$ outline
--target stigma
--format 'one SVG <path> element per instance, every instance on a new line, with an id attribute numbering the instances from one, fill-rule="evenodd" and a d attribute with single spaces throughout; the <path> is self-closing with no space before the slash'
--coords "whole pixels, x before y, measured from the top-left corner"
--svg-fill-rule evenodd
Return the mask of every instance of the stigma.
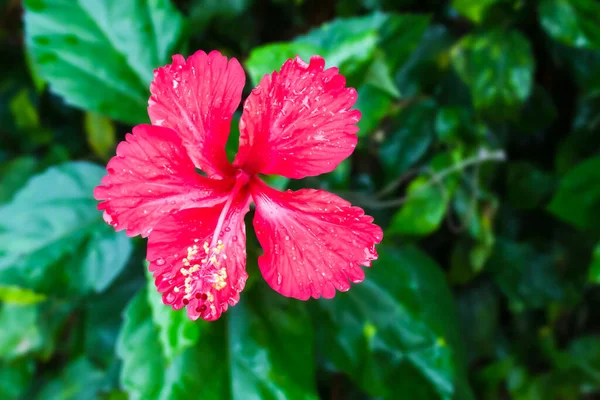
<path id="1" fill-rule="evenodd" d="M 218 240 L 212 248 L 208 242 L 204 242 L 201 248 L 198 244 L 199 240 L 195 239 L 194 244 L 187 248 L 187 255 L 181 260 L 182 266 L 179 271 L 184 277 L 184 288 L 176 288 L 184 291 L 184 304 L 188 304 L 194 295 L 199 300 L 210 303 L 209 307 L 213 308 L 214 296 L 212 293 L 213 289 L 219 291 L 223 289 L 227 286 L 227 271 L 223 263 L 227 258 L 225 254 L 225 247 L 222 240 Z"/>

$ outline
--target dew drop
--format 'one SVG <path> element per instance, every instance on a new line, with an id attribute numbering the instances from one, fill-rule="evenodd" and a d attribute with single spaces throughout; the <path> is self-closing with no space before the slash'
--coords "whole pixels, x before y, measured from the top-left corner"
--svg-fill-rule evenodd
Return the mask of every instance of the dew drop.
<path id="1" fill-rule="evenodd" d="M 288 237 L 287 235 L 285 238 L 286 241 L 289 241 L 290 239 L 289 235 Z"/>
<path id="2" fill-rule="evenodd" d="M 226 232 L 230 232 L 231 230 L 231 228 L 229 227 L 227 227 L 223 230 Z"/>
<path id="3" fill-rule="evenodd" d="M 277 284 L 280 285 L 282 281 L 282 277 L 280 273 L 277 273 Z"/>
<path id="4" fill-rule="evenodd" d="M 232 239 L 233 242 L 237 242 L 238 239 L 237 236 L 233 236 Z"/>
<path id="5" fill-rule="evenodd" d="M 155 265 L 161 266 L 165 264 L 165 260 L 162 258 L 158 258 L 159 259 L 156 259 L 155 263 L 157 264 Z"/>

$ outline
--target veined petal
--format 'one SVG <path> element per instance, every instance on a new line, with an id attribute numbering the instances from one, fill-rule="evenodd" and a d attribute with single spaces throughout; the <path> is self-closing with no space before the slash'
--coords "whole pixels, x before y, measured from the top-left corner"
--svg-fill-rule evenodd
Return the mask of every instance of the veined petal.
<path id="1" fill-rule="evenodd" d="M 345 87 L 345 78 L 339 74 L 337 67 L 324 70 L 325 62 L 320 56 L 313 56 L 308 65 L 298 57 L 286 61 L 279 72 L 264 76 L 259 84 L 252 92 L 245 102 L 243 114 L 240 121 L 240 148 L 234 164 L 251 173 L 277 174 L 290 178 L 300 178 L 319 175 L 331 171 L 354 151 L 357 141 L 358 122 L 361 115 L 358 110 L 351 110 L 358 96 L 355 89 Z"/>
<path id="2" fill-rule="evenodd" d="M 184 210 L 162 220 L 149 236 L 147 258 L 150 263 L 149 268 L 153 274 L 158 291 L 162 293 L 164 303 L 171 305 L 174 310 L 187 306 L 187 314 L 194 321 L 200 317 L 209 321 L 218 319 L 222 313 L 239 301 L 239 295 L 245 285 L 247 274 L 245 270 L 246 262 L 246 238 L 244 216 L 249 211 L 249 194 L 247 188 L 242 188 L 230 203 L 209 208 L 197 208 Z"/>
<path id="3" fill-rule="evenodd" d="M 251 191 L 256 207 L 254 225 L 258 239 L 265 253 L 259 257 L 259 267 L 265 279 L 274 290 L 286 296 L 303 300 L 322 297 L 331 298 L 335 296 L 336 290 L 347 291 L 350 287 L 350 282 L 359 283 L 365 278 L 361 266 L 370 266 L 372 260 L 377 259 L 375 244 L 380 243 L 383 235 L 380 227 L 372 223 L 373 218 L 364 214 L 362 208 L 352 207 L 350 203 L 333 194 L 321 190 L 305 189 L 294 192 L 290 191 L 280 192 L 269 187 L 255 178 L 251 184 Z"/>
<path id="4" fill-rule="evenodd" d="M 126 134 L 126 140 L 118 145 L 115 156 L 110 160 L 107 166 L 108 175 L 103 178 L 100 185 L 94 189 L 94 198 L 102 200 L 97 209 L 105 211 L 104 219 L 118 230 L 126 229 L 126 233 L 130 236 L 141 234 L 145 238 L 160 220 L 170 213 L 191 207 L 212 206 L 225 201 L 235 179 L 219 180 L 211 180 L 198 174 L 180 139 L 171 129 L 148 125 L 140 125 L 133 128 L 132 134 Z"/>
<path id="5" fill-rule="evenodd" d="M 209 176 L 227 176 L 233 174 L 233 170 L 226 156 L 225 147 L 228 138 L 232 116 L 240 103 L 242 91 L 245 81 L 245 74 L 239 62 L 233 58 L 229 61 L 216 50 L 207 54 L 201 50 L 186 59 L 180 55 L 173 56 L 173 63 L 157 69 L 150 87 L 151 94 L 148 110 L 152 124 L 171 128 L 179 134 L 195 165 Z"/>

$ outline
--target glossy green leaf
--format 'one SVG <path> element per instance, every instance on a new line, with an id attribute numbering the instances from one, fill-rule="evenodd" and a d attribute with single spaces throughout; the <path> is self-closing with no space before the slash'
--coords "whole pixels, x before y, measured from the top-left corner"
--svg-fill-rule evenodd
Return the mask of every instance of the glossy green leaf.
<path id="1" fill-rule="evenodd" d="M 368 271 L 366 280 L 346 293 L 337 295 L 334 299 L 318 302 L 323 315 L 319 328 L 322 350 L 338 369 L 349 375 L 360 387 L 372 396 L 388 398 L 408 398 L 416 400 L 445 399 L 457 398 L 464 399 L 472 398 L 464 377 L 464 364 L 457 327 L 456 310 L 444 277 L 439 268 L 433 261 L 415 247 L 396 248 L 380 246 L 378 250 L 380 257 L 373 269 Z"/>
<path id="2" fill-rule="evenodd" d="M 50 84 L 51 90 L 64 97 L 68 104 L 130 123 L 140 123 L 148 120 L 146 109 L 149 95 L 148 86 L 153 77 L 153 70 L 168 61 L 181 37 L 184 21 L 182 16 L 168 0 L 82 0 L 75 2 L 68 0 L 27 0 L 25 18 L 26 40 L 41 75 Z"/>
<path id="3" fill-rule="evenodd" d="M 190 320 L 184 310 L 174 311 L 163 303 L 161 294 L 157 292 L 154 281 L 149 273 L 147 273 L 148 288 L 147 289 L 147 300 L 151 307 L 154 324 L 158 330 L 161 347 L 166 361 L 168 362 L 172 361 L 174 357 L 180 354 L 186 349 L 193 346 L 198 342 L 202 329 L 205 328 L 204 324 Z"/>
<path id="4" fill-rule="evenodd" d="M 288 43 L 280 43 L 270 44 L 256 48 L 252 50 L 249 57 L 244 64 L 245 65 L 253 85 L 257 85 L 263 76 L 279 70 L 285 61 L 298 55 L 307 62 L 312 55 L 321 54 L 322 50 L 320 47 L 311 44 L 303 43 L 290 42 Z"/>
<path id="5" fill-rule="evenodd" d="M 600 187 L 597 183 L 600 179 L 600 157 L 594 157 L 586 160 L 572 169 L 561 178 L 559 186 L 551 202 L 548 207 L 548 210 L 557 217 L 581 229 L 593 229 L 597 230 L 600 225 L 600 214 L 598 210 L 600 206 Z"/>
<path id="6" fill-rule="evenodd" d="M 189 346 L 172 360 L 167 360 L 164 355 L 164 341 L 159 326 L 153 313 L 153 307 L 148 304 L 148 294 L 146 289 L 137 295 L 127 308 L 124 326 L 119 338 L 118 353 L 123 362 L 121 380 L 131 399 L 175 399 L 200 396 L 204 399 L 273 399 L 284 398 L 317 399 L 312 356 L 313 337 L 309 321 L 299 304 L 268 292 L 251 296 L 248 292 L 242 302 L 231 309 L 219 322 L 209 323 L 198 321 L 192 324 L 202 324 L 200 337 L 194 346 Z M 286 347 L 280 347 L 276 343 L 286 343 Z M 162 305 L 168 312 L 173 313 L 167 306 Z"/>
<path id="7" fill-rule="evenodd" d="M 90 290 L 101 291 L 108 286 L 125 265 L 131 251 L 131 241 L 122 233 L 117 233 L 104 222 L 93 197 L 93 189 L 100 181 L 105 172 L 98 166 L 83 162 L 73 162 L 49 169 L 43 173 L 35 176 L 16 194 L 10 203 L 0 207 L 0 279 L 10 274 L 12 283 L 44 292 L 57 290 L 64 291 L 68 285 L 75 292 L 83 293 Z"/>
<path id="8" fill-rule="evenodd" d="M 600 25 L 597 24 L 600 19 L 600 4 L 594 1 L 588 0 L 540 0 L 538 7 L 541 25 L 550 36 L 559 41 L 570 46 L 582 48 L 600 49 Z"/>
<path id="9" fill-rule="evenodd" d="M 451 55 L 452 65 L 465 83 L 469 86 L 475 107 L 480 110 L 487 111 L 497 118 L 506 118 L 505 114 L 514 113 L 528 97 L 531 91 L 533 82 L 534 61 L 531 46 L 528 40 L 516 30 L 507 31 L 493 30 L 484 33 L 472 34 L 465 37 L 453 48 Z"/>
<path id="10" fill-rule="evenodd" d="M 356 71 L 363 65 L 371 59 L 379 38 L 378 31 L 388 20 L 388 14 L 375 13 L 364 17 L 346 18 L 339 18 L 324 24 L 306 34 L 295 39 L 296 42 L 315 46 L 323 50 L 322 56 L 327 62 L 328 66 L 338 66 L 345 75 Z"/>
<path id="11" fill-rule="evenodd" d="M 228 334 L 230 378 L 232 382 L 231 399 L 276 399 L 283 398 L 318 399 L 315 386 L 313 352 L 313 336 L 312 327 L 306 313 L 298 302 L 284 298 L 263 285 L 260 291 L 254 290 L 251 297 L 248 293 L 245 299 L 229 311 L 227 330 Z M 277 347 L 276 343 L 286 343 Z"/>

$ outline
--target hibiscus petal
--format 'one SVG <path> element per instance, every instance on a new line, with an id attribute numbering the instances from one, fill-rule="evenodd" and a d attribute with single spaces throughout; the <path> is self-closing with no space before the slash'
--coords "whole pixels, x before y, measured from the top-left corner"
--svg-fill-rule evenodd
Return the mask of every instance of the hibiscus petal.
<path id="1" fill-rule="evenodd" d="M 178 310 L 186 305 L 189 318 L 195 320 L 200 317 L 209 321 L 216 320 L 228 307 L 236 304 L 247 280 L 246 265 L 246 238 L 244 216 L 249 211 L 249 195 L 246 189 L 241 190 L 231 204 L 225 215 L 216 240 L 213 240 L 224 205 L 207 208 L 199 208 L 183 210 L 162 220 L 149 236 L 147 258 L 150 263 L 149 268 L 153 274 L 158 291 L 163 294 L 163 302 Z"/>
<path id="2" fill-rule="evenodd" d="M 233 174 L 231 165 L 227 159 L 225 147 L 229 133 L 232 116 L 240 103 L 242 91 L 245 81 L 245 74 L 239 62 L 233 58 L 229 61 L 216 50 L 207 54 L 201 50 L 186 59 L 180 55 L 173 56 L 173 63 L 157 69 L 150 87 L 151 94 L 148 110 L 152 124 L 173 128 L 180 136 L 196 166 L 211 176 L 223 177 Z"/>
<path id="3" fill-rule="evenodd" d="M 274 290 L 286 296 L 303 300 L 322 297 L 331 298 L 335 296 L 336 290 L 347 291 L 350 287 L 349 281 L 357 283 L 364 279 L 364 273 L 361 266 L 370 266 L 371 261 L 377 258 L 375 244 L 380 243 L 383 235 L 380 227 L 372 223 L 373 218 L 364 214 L 362 208 L 352 207 L 350 203 L 333 194 L 321 190 L 305 189 L 297 191 L 280 192 L 269 187 L 257 179 L 253 179 L 251 186 L 252 195 L 256 206 L 254 225 L 258 239 L 265 253 L 259 257 L 259 267 L 265 279 Z"/>
<path id="4" fill-rule="evenodd" d="M 140 125 L 133 128 L 133 134 L 126 134 L 126 140 L 118 145 L 115 156 L 110 160 L 107 166 L 108 175 L 103 178 L 100 185 L 94 189 L 94 197 L 98 200 L 103 200 L 98 206 L 98 210 L 105 210 L 104 219 L 118 230 L 126 229 L 126 233 L 130 236 L 141 234 L 146 238 L 157 222 L 168 214 L 185 208 L 205 206 L 212 206 L 225 201 L 228 193 L 234 183 L 234 179 L 222 180 L 211 180 L 198 174 L 179 138 L 171 129 L 148 125 Z"/>
<path id="5" fill-rule="evenodd" d="M 337 68 L 324 69 L 325 62 L 320 56 L 313 56 L 308 65 L 299 58 L 287 60 L 279 72 L 264 76 L 259 84 L 252 92 L 245 102 L 243 114 L 240 121 L 240 150 L 233 165 L 242 167 L 249 173 L 279 174 L 289 178 L 300 178 L 319 175 L 333 170 L 338 164 L 352 153 L 357 143 L 357 123 L 361 115 L 358 110 L 350 110 L 358 97 L 355 89 L 345 87 L 345 78 L 339 74 Z"/>

